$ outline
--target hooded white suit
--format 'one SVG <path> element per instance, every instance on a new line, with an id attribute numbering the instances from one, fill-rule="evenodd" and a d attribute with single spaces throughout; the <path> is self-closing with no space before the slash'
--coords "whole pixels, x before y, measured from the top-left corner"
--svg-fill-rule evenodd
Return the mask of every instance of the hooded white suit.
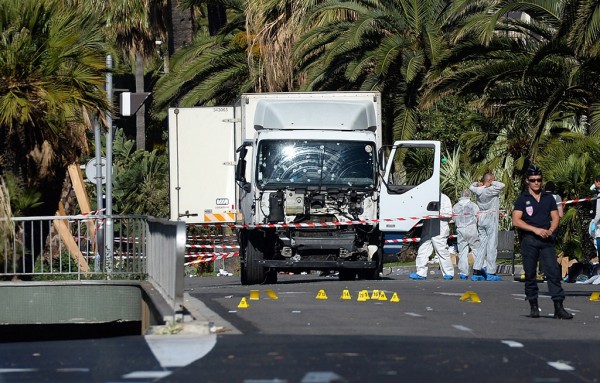
<path id="1" fill-rule="evenodd" d="M 463 196 L 453 207 L 453 214 L 456 227 L 459 258 L 458 263 L 459 274 L 469 275 L 468 256 L 469 246 L 474 253 L 477 252 L 480 244 L 478 235 L 477 220 L 480 208 L 468 197 Z"/>

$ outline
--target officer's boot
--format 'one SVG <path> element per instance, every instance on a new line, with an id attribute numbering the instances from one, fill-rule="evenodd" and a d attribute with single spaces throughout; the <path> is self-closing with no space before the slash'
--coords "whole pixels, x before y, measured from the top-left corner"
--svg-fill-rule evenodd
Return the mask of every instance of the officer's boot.
<path id="1" fill-rule="evenodd" d="M 554 318 L 557 319 L 572 319 L 573 315 L 566 311 L 563 306 L 563 301 L 554 301 L 554 305 L 555 309 Z"/>
<path id="2" fill-rule="evenodd" d="M 529 300 L 529 302 L 531 307 L 530 314 L 531 319 L 532 318 L 539 318 L 539 311 L 538 300 L 536 299 L 533 299 Z"/>

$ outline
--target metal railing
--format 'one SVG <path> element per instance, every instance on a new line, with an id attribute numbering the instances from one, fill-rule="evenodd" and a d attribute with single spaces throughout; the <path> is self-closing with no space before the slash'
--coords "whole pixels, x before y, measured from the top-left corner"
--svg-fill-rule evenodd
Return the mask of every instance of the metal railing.
<path id="1" fill-rule="evenodd" d="M 31 217 L 15 217 L 4 221 L 3 229 L 0 233 L 0 279 L 41 280 L 150 280 L 172 307 L 178 310 L 183 292 L 185 241 L 185 224 L 141 216 L 128 216 L 78 215 L 74 216 Z M 112 247 L 107 245 L 104 236 L 106 228 L 112 228 L 114 239 L 111 253 L 105 252 Z"/>
<path id="2" fill-rule="evenodd" d="M 147 261 L 148 278 L 172 307 L 177 309 L 183 302 L 184 278 L 184 259 L 186 243 L 186 233 L 185 222 L 181 221 L 175 222 L 150 218 L 148 220 Z"/>

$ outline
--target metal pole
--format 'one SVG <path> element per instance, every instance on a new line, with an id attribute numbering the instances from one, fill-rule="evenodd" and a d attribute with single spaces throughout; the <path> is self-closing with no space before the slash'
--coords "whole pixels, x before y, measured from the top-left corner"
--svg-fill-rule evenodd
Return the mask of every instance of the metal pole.
<path id="1" fill-rule="evenodd" d="M 94 122 L 95 150 L 96 166 L 96 173 L 95 178 L 97 193 L 97 199 L 96 209 L 100 211 L 103 207 L 102 197 L 103 195 L 102 178 L 101 145 L 101 129 L 100 124 L 95 117 Z M 104 258 L 103 227 L 99 225 L 97 226 L 96 237 L 96 244 L 95 248 L 96 252 L 95 257 L 95 264 L 94 268 L 96 272 L 103 271 L 104 269 Z M 101 221 L 95 220 L 98 224 Z"/>
<path id="2" fill-rule="evenodd" d="M 113 260 L 114 234 L 112 214 L 112 201 L 113 147 L 113 128 L 111 111 L 113 94 L 112 73 L 112 59 L 111 55 L 107 55 L 106 60 L 107 71 L 106 74 L 106 91 L 109 108 L 106 115 L 107 126 L 106 141 L 106 175 L 107 179 L 106 186 L 106 239 L 105 244 L 107 261 L 106 264 L 108 274 L 112 273 L 113 267 Z"/>

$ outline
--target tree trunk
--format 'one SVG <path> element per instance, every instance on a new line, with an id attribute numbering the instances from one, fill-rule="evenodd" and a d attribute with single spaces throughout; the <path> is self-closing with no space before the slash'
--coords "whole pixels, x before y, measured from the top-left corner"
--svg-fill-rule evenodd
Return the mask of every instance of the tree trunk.
<path id="1" fill-rule="evenodd" d="M 136 114 L 136 150 L 145 150 L 146 146 L 145 112 L 145 106 L 143 102 L 140 108 Z M 136 93 L 144 93 L 144 60 L 141 54 L 138 52 L 135 56 L 135 75 Z"/>
<path id="2" fill-rule="evenodd" d="M 170 14 L 169 16 L 170 24 L 168 27 L 168 51 L 170 57 L 181 48 L 191 43 L 193 34 L 193 14 L 191 9 L 180 10 L 179 7 L 180 0 L 168 0 Z"/>
<path id="3" fill-rule="evenodd" d="M 219 30 L 226 24 L 227 20 L 225 7 L 221 5 L 217 4 L 212 4 L 208 3 L 207 6 L 208 20 L 209 34 L 212 36 L 216 35 Z"/>

